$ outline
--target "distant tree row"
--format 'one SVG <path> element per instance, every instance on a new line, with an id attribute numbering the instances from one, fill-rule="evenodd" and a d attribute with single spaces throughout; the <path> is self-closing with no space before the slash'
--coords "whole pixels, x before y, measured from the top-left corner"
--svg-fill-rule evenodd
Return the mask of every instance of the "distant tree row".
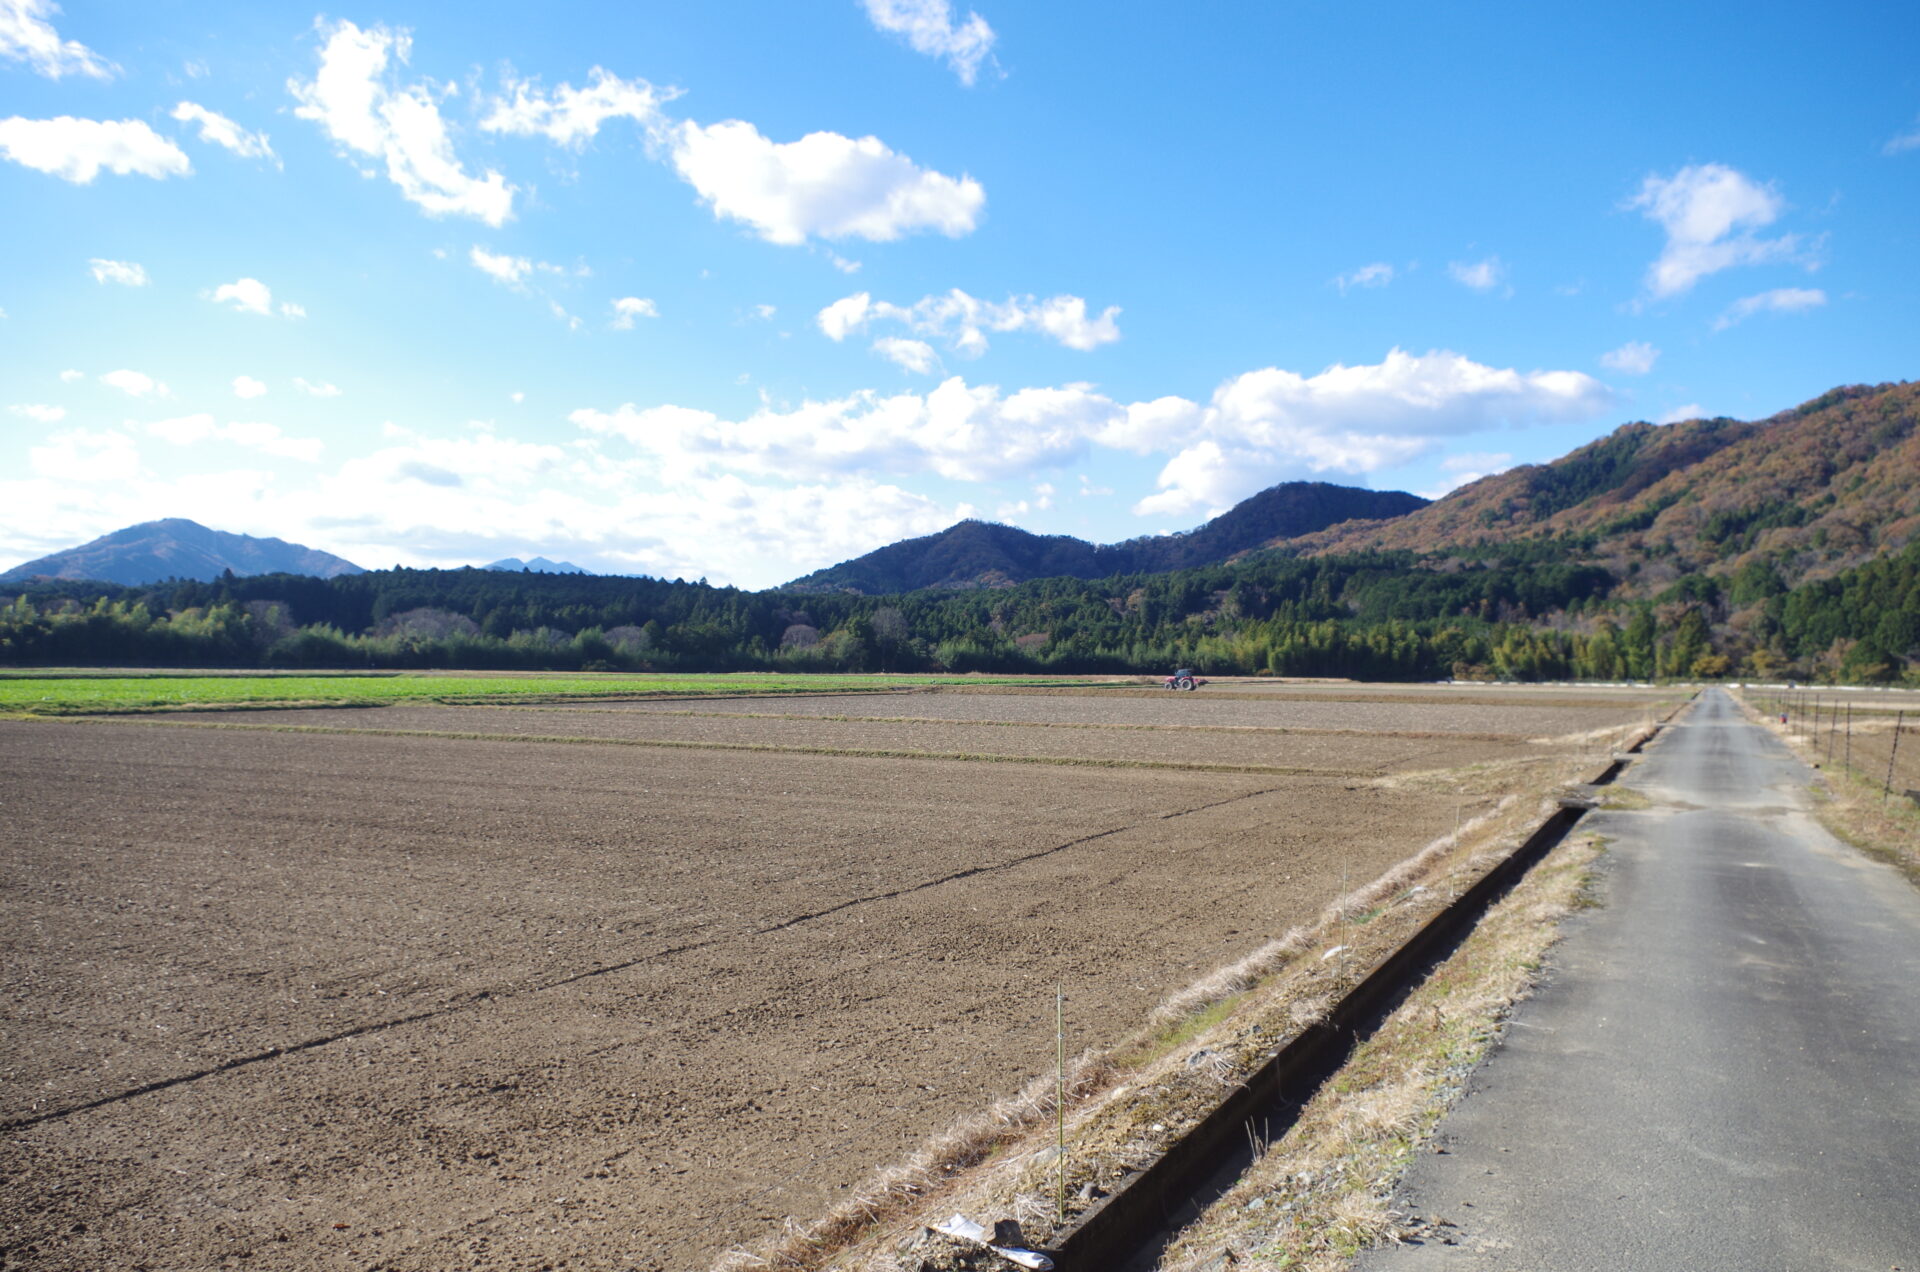
<path id="1" fill-rule="evenodd" d="M 1549 541 L 1529 540 L 1497 554 L 1373 553 L 1311 559 L 1269 554 L 1230 565 L 1092 580 L 1049 578 L 1006 588 L 885 595 L 749 593 L 695 581 L 396 569 L 326 580 L 278 575 L 130 587 L 85 583 L 30 584 L 0 607 L 0 662 L 15 665 L 723 670 L 1147 672 L 1188 663 L 1216 673 L 1352 676 L 1381 680 L 1460 677 L 1625 679 L 1741 675 L 1851 681 L 1920 680 L 1920 543 L 1838 575 L 1789 589 L 1766 561 L 1750 560 L 1731 576 L 1683 575 L 1649 599 L 1623 599 L 1622 580 L 1601 566 L 1572 562 Z"/>

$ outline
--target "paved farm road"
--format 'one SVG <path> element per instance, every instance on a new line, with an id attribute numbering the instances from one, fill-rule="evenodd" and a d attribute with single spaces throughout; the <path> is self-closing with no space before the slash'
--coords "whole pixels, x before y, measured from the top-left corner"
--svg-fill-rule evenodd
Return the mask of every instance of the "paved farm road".
<path id="1" fill-rule="evenodd" d="M 1613 838 L 1605 907 L 1571 921 L 1552 982 L 1519 1011 L 1507 1043 L 1474 1079 L 1469 1095 L 1441 1127 L 1446 1153 L 1422 1156 L 1403 1190 L 1400 1204 L 1433 1225 L 1421 1242 L 1368 1255 L 1366 1272 L 1592 1272 L 1733 1269 L 1743 1272 L 1920 1271 L 1920 890 L 1829 838 L 1807 814 L 1809 771 L 1763 730 L 1744 722 L 1727 695 L 1712 689 L 1623 781 L 1652 800 L 1650 810 L 1607 812 L 1584 824 Z"/>

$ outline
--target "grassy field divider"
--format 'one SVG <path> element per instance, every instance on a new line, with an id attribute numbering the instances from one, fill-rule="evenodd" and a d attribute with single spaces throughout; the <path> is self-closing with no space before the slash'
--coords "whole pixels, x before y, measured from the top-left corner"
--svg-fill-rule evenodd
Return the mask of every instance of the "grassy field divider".
<path id="1" fill-rule="evenodd" d="M 1057 756 L 1041 756 L 668 739 L 613 738 L 398 729 L 394 728 L 250 723 L 89 715 L 55 716 L 19 715 L 8 717 L 48 724 L 141 727 L 362 737 L 383 737 L 499 743 L 547 744 L 807 755 L 859 758 L 905 759 L 1115 769 L 1177 771 L 1268 776 L 1345 777 L 1376 775 L 1371 771 L 1261 765 Z"/>

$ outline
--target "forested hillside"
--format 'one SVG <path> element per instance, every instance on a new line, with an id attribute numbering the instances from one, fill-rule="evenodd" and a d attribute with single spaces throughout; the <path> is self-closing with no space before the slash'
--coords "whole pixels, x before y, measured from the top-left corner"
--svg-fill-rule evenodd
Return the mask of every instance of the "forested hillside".
<path id="1" fill-rule="evenodd" d="M 968 520 L 934 535 L 903 541 L 793 581 L 783 591 L 849 591 L 872 595 L 900 593 L 926 588 L 1000 587 L 1032 579 L 1065 576 L 1086 579 L 1174 570 L 1221 563 L 1278 539 L 1291 538 L 1356 519 L 1378 519 L 1399 516 L 1425 506 L 1426 501 L 1406 492 L 1368 490 L 1316 482 L 1289 482 L 1262 491 L 1188 533 L 1140 537 L 1115 544 L 1097 545 L 1069 536 L 1042 536 L 1011 526 Z"/>

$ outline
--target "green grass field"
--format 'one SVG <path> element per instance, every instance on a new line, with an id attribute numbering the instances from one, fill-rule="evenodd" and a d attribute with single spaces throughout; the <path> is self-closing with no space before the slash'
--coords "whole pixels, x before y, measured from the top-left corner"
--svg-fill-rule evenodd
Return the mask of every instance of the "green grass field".
<path id="1" fill-rule="evenodd" d="M 99 676 L 67 672 L 49 674 L 0 676 L 0 713 L 71 714 L 204 706 L 306 703 L 373 705 L 399 701 L 496 697 L 582 698 L 611 696 L 812 693 L 949 684 L 1065 684 L 1085 681 L 1023 677 L 730 674 L 598 674 L 554 675 L 429 673 L 310 675 L 259 675 L 168 673 Z"/>

